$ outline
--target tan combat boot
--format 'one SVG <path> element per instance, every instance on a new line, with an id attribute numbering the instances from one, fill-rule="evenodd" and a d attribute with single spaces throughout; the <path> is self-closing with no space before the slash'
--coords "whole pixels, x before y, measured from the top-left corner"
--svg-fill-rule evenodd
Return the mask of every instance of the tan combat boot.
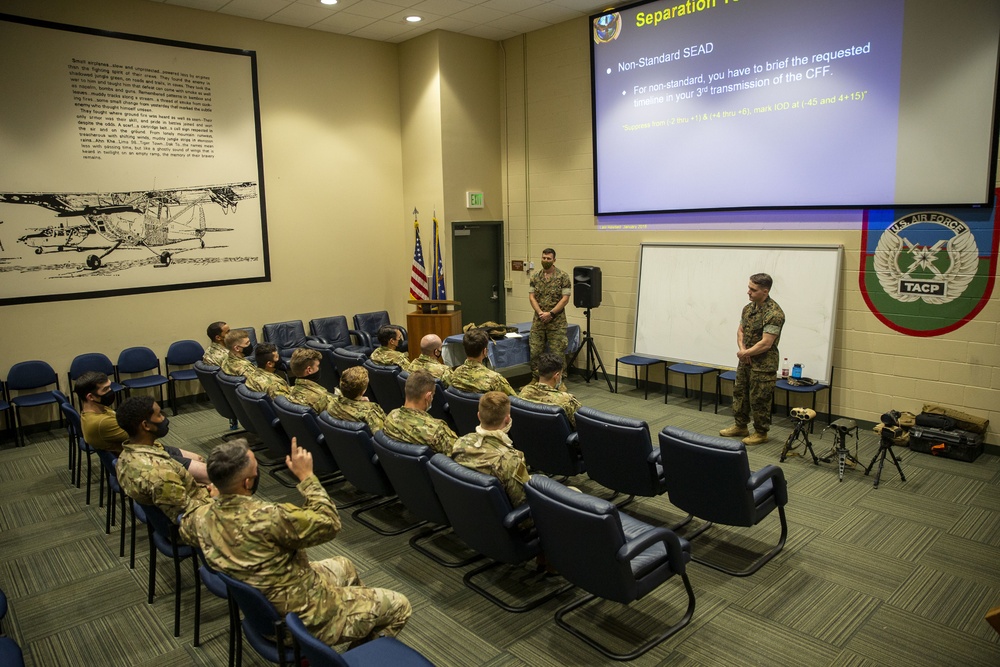
<path id="1" fill-rule="evenodd" d="M 742 443 L 747 446 L 757 445 L 766 443 L 769 439 L 766 431 L 755 430 L 754 434 L 742 439 Z"/>
<path id="2" fill-rule="evenodd" d="M 725 437 L 738 437 L 747 436 L 749 432 L 746 426 L 742 426 L 738 424 L 733 425 L 733 426 L 720 430 L 719 435 Z"/>

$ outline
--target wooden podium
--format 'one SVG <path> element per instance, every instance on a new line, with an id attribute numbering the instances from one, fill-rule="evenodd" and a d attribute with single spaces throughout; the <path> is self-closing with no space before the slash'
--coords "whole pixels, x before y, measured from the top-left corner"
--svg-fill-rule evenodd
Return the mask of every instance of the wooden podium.
<path id="1" fill-rule="evenodd" d="M 409 357 L 414 360 L 420 353 L 420 340 L 427 334 L 436 334 L 443 340 L 453 334 L 462 333 L 462 324 L 460 302 L 449 300 L 409 300 L 408 303 L 416 307 L 414 311 L 407 314 L 407 328 L 409 344 Z"/>

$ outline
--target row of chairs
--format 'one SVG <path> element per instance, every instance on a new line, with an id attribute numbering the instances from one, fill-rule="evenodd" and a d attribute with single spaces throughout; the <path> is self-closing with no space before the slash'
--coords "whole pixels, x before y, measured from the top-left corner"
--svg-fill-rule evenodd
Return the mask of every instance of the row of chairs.
<path id="1" fill-rule="evenodd" d="M 318 349 L 328 349 L 341 348 L 366 356 L 379 346 L 377 335 L 379 329 L 383 326 L 391 324 L 387 310 L 353 315 L 353 329 L 349 328 L 346 316 L 333 316 L 313 319 L 308 322 L 308 335 L 301 319 L 262 325 L 263 341 L 275 344 L 278 349 L 280 357 L 287 363 L 295 349 L 302 347 L 314 347 Z M 252 342 L 255 346 L 257 342 L 256 330 L 252 327 L 231 327 L 246 330 Z M 408 342 L 406 328 L 392 324 L 403 333 L 403 344 L 399 349 L 406 352 Z"/>

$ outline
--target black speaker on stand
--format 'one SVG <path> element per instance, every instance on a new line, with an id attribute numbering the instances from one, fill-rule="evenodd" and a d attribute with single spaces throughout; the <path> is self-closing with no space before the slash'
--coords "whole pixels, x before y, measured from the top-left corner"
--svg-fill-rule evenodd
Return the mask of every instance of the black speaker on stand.
<path id="1" fill-rule="evenodd" d="M 586 325 L 581 344 L 570 363 L 572 365 L 580 351 L 586 348 L 586 366 L 584 378 L 587 383 L 601 371 L 610 391 L 614 392 L 611 383 L 591 333 L 591 313 L 592 309 L 600 306 L 602 299 L 602 273 L 600 267 L 590 266 L 579 266 L 573 268 L 573 300 L 574 306 L 585 309 Z"/>

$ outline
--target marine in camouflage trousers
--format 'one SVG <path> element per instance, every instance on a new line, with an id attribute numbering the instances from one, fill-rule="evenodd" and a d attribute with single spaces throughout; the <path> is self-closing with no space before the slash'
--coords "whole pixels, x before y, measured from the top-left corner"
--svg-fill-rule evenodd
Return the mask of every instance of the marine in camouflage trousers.
<path id="1" fill-rule="evenodd" d="M 766 432 L 770 429 L 773 400 L 776 381 L 776 374 L 772 371 L 759 371 L 753 368 L 750 363 L 740 363 L 737 368 L 737 373 L 733 393 L 733 408 L 735 423 L 739 426 L 745 427 L 752 420 L 755 431 Z"/>
<path id="2" fill-rule="evenodd" d="M 388 589 L 367 587 L 362 585 L 354 564 L 346 558 L 336 557 L 309 564 L 327 586 L 338 588 L 342 598 L 343 626 L 333 623 L 310 630 L 317 638 L 331 646 L 341 641 L 360 642 L 383 636 L 395 637 L 402 630 L 412 612 L 410 604 L 404 595 Z"/>
<path id="3" fill-rule="evenodd" d="M 554 320 L 548 323 L 534 322 L 530 331 L 529 338 L 530 362 L 533 379 L 538 380 L 537 362 L 538 358 L 546 349 L 559 356 L 563 363 L 563 371 L 565 375 L 566 365 L 565 355 L 568 345 L 566 317 L 555 317 Z"/>

